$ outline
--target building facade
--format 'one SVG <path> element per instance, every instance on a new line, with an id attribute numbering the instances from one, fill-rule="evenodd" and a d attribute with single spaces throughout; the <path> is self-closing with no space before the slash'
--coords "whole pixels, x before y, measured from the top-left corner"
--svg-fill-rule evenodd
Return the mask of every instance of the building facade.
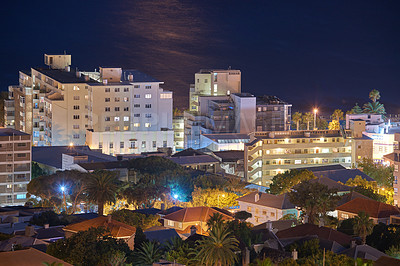
<path id="1" fill-rule="evenodd" d="M 275 96 L 266 96 L 257 97 L 256 108 L 257 109 L 256 116 L 256 131 L 286 131 L 290 130 L 291 120 L 291 109 L 292 105 L 282 101 Z"/>
<path id="2" fill-rule="evenodd" d="M 184 150 L 185 146 L 184 143 L 185 137 L 184 116 L 182 115 L 176 115 L 178 116 L 174 116 L 173 121 L 174 141 L 174 145 L 176 152 Z"/>
<path id="3" fill-rule="evenodd" d="M 229 95 L 232 93 L 241 93 L 241 74 L 240 70 L 235 70 L 229 69 L 227 70 L 201 70 L 197 73 L 195 73 L 195 84 L 191 84 L 189 96 L 190 98 L 189 111 L 194 112 L 199 112 L 199 96 L 224 96 Z"/>
<path id="4" fill-rule="evenodd" d="M 0 131 L 0 206 L 13 206 L 22 205 L 26 202 L 27 186 L 31 179 L 31 137 L 29 134 L 9 128 L 1 128 Z"/>
<path id="5" fill-rule="evenodd" d="M 276 175 L 292 169 L 314 166 L 320 166 L 332 164 L 340 164 L 346 167 L 351 167 L 360 154 L 365 155 L 364 146 L 355 147 L 355 142 L 351 136 L 351 132 L 343 132 L 339 130 L 316 130 L 314 131 L 284 131 L 262 132 L 256 132 L 251 136 L 252 138 L 249 143 L 245 144 L 245 177 L 248 182 L 269 186 L 272 178 Z M 371 140 L 366 139 L 366 146 L 371 146 Z M 368 151 L 372 149 L 367 147 Z"/>

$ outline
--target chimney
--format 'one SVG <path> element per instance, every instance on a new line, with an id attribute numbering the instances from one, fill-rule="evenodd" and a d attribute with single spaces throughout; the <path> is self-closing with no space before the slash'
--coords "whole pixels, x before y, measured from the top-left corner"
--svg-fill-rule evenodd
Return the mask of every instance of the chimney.
<path id="1" fill-rule="evenodd" d="M 70 72 L 70 66 L 66 66 L 65 69 L 66 72 Z"/>
<path id="2" fill-rule="evenodd" d="M 107 218 L 107 223 L 111 223 L 112 217 L 112 215 L 108 215 Z"/>
<path id="3" fill-rule="evenodd" d="M 81 72 L 79 71 L 76 72 L 76 77 L 79 78 L 81 77 Z"/>
<path id="4" fill-rule="evenodd" d="M 30 237 L 34 235 L 35 234 L 34 230 L 34 226 L 30 225 L 28 226 L 26 226 L 25 229 L 25 236 Z"/>
<path id="5" fill-rule="evenodd" d="M 131 74 L 128 75 L 128 80 L 131 82 L 133 82 L 133 75 Z"/>
<path id="6" fill-rule="evenodd" d="M 48 229 L 49 228 L 49 224 L 44 224 L 44 229 Z"/>
<path id="7" fill-rule="evenodd" d="M 353 240 L 351 242 L 351 248 L 354 248 L 356 246 L 356 242 L 357 241 Z"/>
<path id="8" fill-rule="evenodd" d="M 255 194 L 255 202 L 258 202 L 260 198 L 260 194 L 262 193 L 258 192 Z"/>
<path id="9" fill-rule="evenodd" d="M 321 218 L 319 220 L 319 227 L 324 227 L 324 220 L 325 219 Z"/>
<path id="10" fill-rule="evenodd" d="M 89 75 L 84 75 L 84 77 L 85 81 L 89 81 L 90 77 L 89 79 Z"/>
<path id="11" fill-rule="evenodd" d="M 292 256 L 293 260 L 297 260 L 298 258 L 298 253 L 295 248 L 292 252 Z"/>
<path id="12" fill-rule="evenodd" d="M 192 235 L 196 234 L 196 230 L 197 230 L 195 226 L 196 225 L 192 225 L 190 228 L 190 235 Z"/>
<path id="13" fill-rule="evenodd" d="M 266 223 L 266 228 L 270 231 L 272 231 L 272 221 L 268 220 Z"/>
<path id="14" fill-rule="evenodd" d="M 106 85 L 108 84 L 108 80 L 107 79 L 103 79 L 103 84 Z"/>

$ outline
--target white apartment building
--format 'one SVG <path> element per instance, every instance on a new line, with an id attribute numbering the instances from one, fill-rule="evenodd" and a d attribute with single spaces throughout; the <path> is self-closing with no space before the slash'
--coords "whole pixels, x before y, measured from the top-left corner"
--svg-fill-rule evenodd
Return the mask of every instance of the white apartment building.
<path id="1" fill-rule="evenodd" d="M 199 111 L 199 96 L 224 96 L 229 95 L 232 93 L 241 93 L 241 74 L 240 70 L 234 70 L 230 69 L 226 70 L 206 70 L 204 69 L 195 74 L 195 84 L 191 84 L 190 89 L 190 102 L 189 111 L 194 112 Z"/>
<path id="2" fill-rule="evenodd" d="M 137 153 L 155 151 L 159 148 L 172 148 L 174 145 L 174 133 L 172 129 L 172 104 L 173 106 L 172 92 L 163 90 L 160 85 L 164 83 L 136 70 L 123 70 L 120 68 L 100 68 L 99 77 L 97 82 L 89 83 L 89 129 L 87 132 L 86 144 L 92 149 L 101 149 L 103 153 L 110 154 L 122 154 Z"/>

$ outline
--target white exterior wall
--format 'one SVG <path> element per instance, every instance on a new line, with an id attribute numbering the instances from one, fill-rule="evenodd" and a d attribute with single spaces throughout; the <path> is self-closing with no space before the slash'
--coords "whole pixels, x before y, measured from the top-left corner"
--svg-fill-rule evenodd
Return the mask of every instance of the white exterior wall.
<path id="1" fill-rule="evenodd" d="M 383 160 L 383 155 L 389 154 L 394 152 L 394 149 L 398 144 L 397 140 L 396 142 L 394 134 L 379 134 L 375 133 L 363 132 L 363 134 L 373 139 L 373 160 L 376 162 L 382 162 Z"/>
<path id="2" fill-rule="evenodd" d="M 256 204 L 239 201 L 239 211 L 244 211 L 248 212 L 252 214 L 252 217 L 246 220 L 248 222 L 253 223 L 251 224 L 256 225 L 269 221 L 276 221 L 283 217 L 283 211 L 275 208 L 267 207 L 260 205 L 256 205 Z"/>
<path id="3" fill-rule="evenodd" d="M 382 119 L 382 115 L 376 114 L 370 114 L 366 113 L 364 114 L 346 114 L 346 129 L 349 129 L 350 127 L 350 120 L 359 119 L 366 121 L 368 123 L 379 124 L 377 123 L 382 123 L 385 121 Z"/>
<path id="4" fill-rule="evenodd" d="M 101 149 L 103 153 L 111 155 L 122 154 L 127 154 L 157 151 L 157 148 L 166 147 L 173 147 L 174 143 L 174 133 L 172 130 L 166 131 L 125 131 L 103 132 L 93 132 L 88 130 L 86 134 L 86 144 L 92 149 Z M 123 148 L 121 147 L 121 143 L 123 143 Z M 155 141 L 155 147 L 153 146 Z M 112 144 L 112 149 L 110 145 L 110 144 Z"/>
<path id="5" fill-rule="evenodd" d="M 256 97 L 240 97 L 236 95 L 232 94 L 232 98 L 235 104 L 235 132 L 238 133 L 250 133 L 255 131 L 256 123 Z"/>

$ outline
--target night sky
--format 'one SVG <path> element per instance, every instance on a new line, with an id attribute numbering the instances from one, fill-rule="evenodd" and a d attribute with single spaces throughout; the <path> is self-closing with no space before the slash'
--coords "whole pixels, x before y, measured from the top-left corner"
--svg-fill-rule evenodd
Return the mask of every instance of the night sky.
<path id="1" fill-rule="evenodd" d="M 189 84 L 194 82 L 194 73 L 203 68 L 231 68 L 242 70 L 242 90 L 258 95 L 273 94 L 293 104 L 293 110 L 309 111 L 315 105 L 328 112 L 335 108 L 349 109 L 356 101 L 361 105 L 368 101 L 368 93 L 373 88 L 379 89 L 388 113 L 400 113 L 399 93 L 400 75 L 400 1 L 217 1 L 169 1 L 15 1 L 2 3 L 0 20 L 2 25 L 0 77 L 0 90 L 7 90 L 7 85 L 18 84 L 18 70 L 43 65 L 43 53 L 56 54 L 66 52 L 72 54 L 72 65 L 82 70 L 93 70 L 101 66 L 116 66 L 139 69 L 165 82 L 164 89 L 174 90 L 176 107 L 187 107 Z"/>

